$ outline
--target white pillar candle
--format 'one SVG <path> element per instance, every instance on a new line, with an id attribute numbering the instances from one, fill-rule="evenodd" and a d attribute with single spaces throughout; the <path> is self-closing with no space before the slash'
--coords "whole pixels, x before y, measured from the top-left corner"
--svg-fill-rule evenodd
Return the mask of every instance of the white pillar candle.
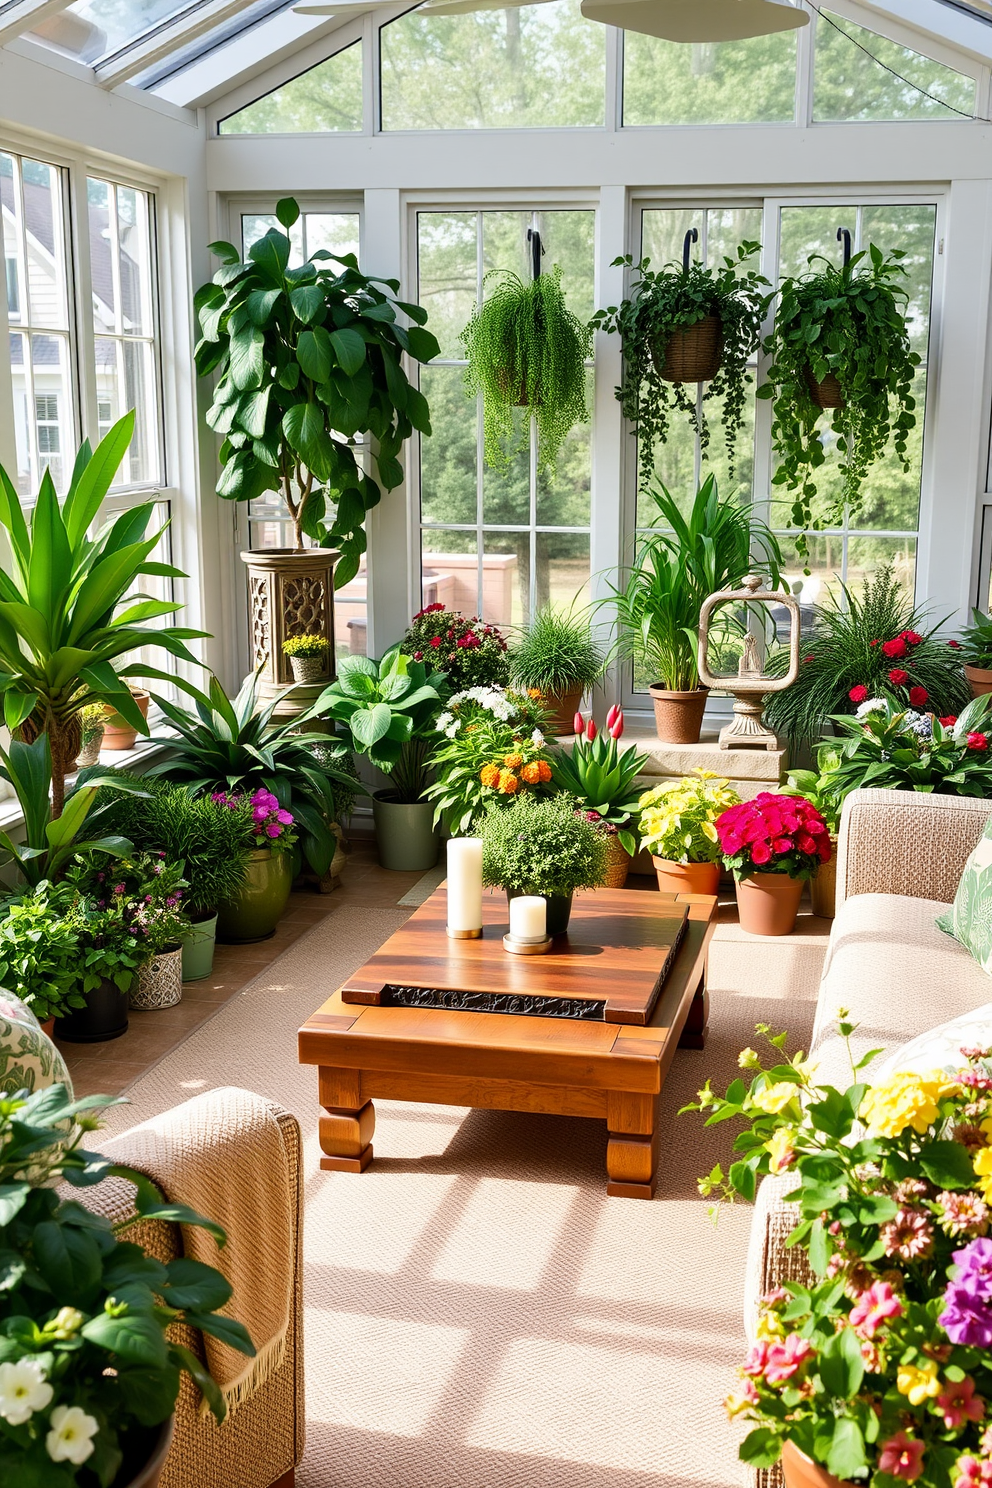
<path id="1" fill-rule="evenodd" d="M 531 896 L 513 897 L 509 902 L 510 920 L 510 938 L 516 941 L 536 941 L 546 938 L 546 901 L 543 897 Z"/>
<path id="2" fill-rule="evenodd" d="M 482 855 L 483 847 L 481 838 L 451 838 L 447 845 L 447 930 L 456 937 L 469 938 L 480 935 L 482 927 Z"/>

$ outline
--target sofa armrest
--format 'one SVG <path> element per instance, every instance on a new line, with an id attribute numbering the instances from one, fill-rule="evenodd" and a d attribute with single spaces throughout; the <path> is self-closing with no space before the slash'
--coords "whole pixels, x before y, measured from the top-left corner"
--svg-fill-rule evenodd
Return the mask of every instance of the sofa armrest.
<path id="1" fill-rule="evenodd" d="M 860 789 L 851 793 L 844 802 L 838 843 L 837 906 L 853 896 L 874 893 L 900 895 L 952 903 L 966 860 L 981 837 L 992 811 L 992 800 L 884 789 Z"/>

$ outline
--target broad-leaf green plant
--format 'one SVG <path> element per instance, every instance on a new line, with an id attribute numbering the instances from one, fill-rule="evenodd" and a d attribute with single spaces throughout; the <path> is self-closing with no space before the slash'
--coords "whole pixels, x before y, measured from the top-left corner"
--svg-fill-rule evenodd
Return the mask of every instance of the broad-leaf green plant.
<path id="1" fill-rule="evenodd" d="M 274 723 L 273 714 L 279 699 L 257 709 L 257 674 L 248 679 L 235 699 L 229 699 L 215 677 L 211 679 L 208 696 L 188 689 L 194 697 L 195 714 L 163 697 L 155 698 L 176 733 L 155 741 L 168 746 L 170 757 L 157 762 L 146 772 L 186 786 L 193 794 L 220 792 L 241 794 L 263 786 L 277 797 L 281 807 L 292 812 L 300 832 L 304 855 L 316 874 L 321 877 L 328 871 L 337 844 L 330 825 L 335 815 L 334 781 L 353 791 L 357 783 L 323 754 L 319 764 L 313 750 L 326 751 L 331 742 L 326 733 L 297 731 L 310 715 Z"/>
<path id="2" fill-rule="evenodd" d="M 840 716 L 832 720 L 841 736 L 836 782 L 843 795 L 860 788 L 894 789 L 992 799 L 992 693 L 975 698 L 951 723 L 903 709 L 882 698 L 858 719 Z"/>
<path id="3" fill-rule="evenodd" d="M 145 735 L 149 729 L 128 688 L 126 678 L 175 678 L 136 660 L 120 666 L 121 658 L 142 648 L 157 647 L 192 665 L 198 664 L 184 643 L 206 633 L 155 623 L 183 607 L 179 603 L 152 598 L 140 592 L 140 580 L 147 576 L 184 579 L 182 571 L 150 558 L 165 528 L 147 534 L 156 509 L 153 500 L 126 510 L 89 535 L 132 436 L 135 416 L 129 412 L 111 428 L 94 452 L 86 441 L 79 449 L 66 498 L 60 503 L 50 474 L 46 469 L 31 514 L 26 517 L 13 482 L 0 467 L 0 521 L 10 545 L 10 568 L 0 571 L 0 682 L 6 727 L 30 741 L 45 732 L 51 740 L 53 814 L 58 818 L 64 805 L 66 775 L 72 772 L 80 745 L 82 709 L 98 700 L 108 702 L 135 728 Z"/>
<path id="4" fill-rule="evenodd" d="M 699 686 L 698 655 L 698 626 L 704 599 L 718 590 L 737 589 L 750 571 L 768 572 L 771 587 L 779 586 L 781 554 L 777 539 L 748 503 L 720 500 L 716 480 L 711 474 L 700 486 L 687 513 L 662 485 L 649 491 L 657 512 L 650 530 L 643 534 L 623 588 L 609 585 L 611 592 L 601 603 L 615 611 L 618 632 L 614 651 L 637 662 L 669 691 L 691 691 Z M 714 637 L 745 634 L 745 613 L 724 607 L 717 613 Z"/>
<path id="5" fill-rule="evenodd" d="M 921 358 L 910 346 L 905 315 L 907 294 L 901 283 L 903 250 L 894 250 L 887 258 L 874 244 L 839 268 L 817 254 L 807 260 L 813 272 L 781 284 L 774 328 L 763 348 L 772 359 L 758 397 L 773 401 L 772 437 L 779 463 L 772 484 L 786 489 L 792 499 L 792 524 L 800 530 L 796 545 L 801 557 L 808 554 L 806 532 L 844 523 L 845 510 L 853 526 L 862 502 L 861 489 L 870 466 L 883 455 L 890 442 L 902 468 L 909 471 L 908 437 L 916 421 L 912 385 Z M 837 377 L 844 405 L 833 410 L 831 427 L 836 436 L 842 481 L 836 502 L 814 513 L 813 504 L 817 491 L 815 473 L 825 461 L 820 408 L 812 398 L 810 381 L 822 382 L 830 373 Z"/>
<path id="6" fill-rule="evenodd" d="M 427 783 L 427 760 L 437 741 L 434 725 L 446 694 L 446 679 L 442 673 L 427 674 L 426 667 L 394 647 L 378 662 L 363 656 L 348 656 L 339 663 L 338 676 L 313 704 L 313 715 L 331 717 L 346 733 L 348 745 L 388 776 L 400 803 L 415 803 L 421 799 Z"/>
<path id="7" fill-rule="evenodd" d="M 515 439 L 515 409 L 522 404 L 535 416 L 538 430 L 538 456 L 541 469 L 553 471 L 565 437 L 576 423 L 588 421 L 585 360 L 591 355 L 592 334 L 567 307 L 561 287 L 561 268 L 557 265 L 528 283 L 509 270 L 490 270 L 483 282 L 484 296 L 461 335 L 467 354 L 466 388 L 471 396 L 483 395 L 485 460 L 490 466 L 505 470 L 513 455 L 529 443 L 529 421 L 524 419 Z"/>
<path id="8" fill-rule="evenodd" d="M 977 608 L 972 611 L 973 624 L 958 632 L 960 639 L 955 648 L 960 662 L 985 670 L 992 669 L 992 616 L 986 615 Z"/>
<path id="9" fill-rule="evenodd" d="M 753 381 L 746 368 L 758 347 L 771 296 L 768 281 L 746 263 L 760 250 L 759 242 L 743 241 L 735 254 L 713 268 L 694 260 L 685 267 L 674 260 L 653 271 L 648 257 L 636 264 L 630 255 L 616 259 L 613 266 L 631 268 L 637 276 L 628 296 L 621 304 L 597 312 L 590 325 L 621 335 L 623 354 L 622 381 L 615 394 L 638 439 L 641 486 L 647 488 L 653 480 L 658 447 L 667 441 L 673 408 L 686 416 L 697 433 L 705 457 L 710 435 L 705 413 L 697 405 L 697 385 L 668 381 L 661 375 L 672 333 L 686 330 L 712 315 L 719 317 L 722 329 L 722 360 L 719 372 L 704 388 L 703 405 L 714 399 L 723 399 L 723 425 L 731 479 L 734 472 L 734 450 L 743 425 L 747 386 Z"/>
<path id="10" fill-rule="evenodd" d="M 839 831 L 840 817 L 844 798 L 851 787 L 844 785 L 840 773 L 842 756 L 839 744 L 834 741 L 826 741 L 817 748 L 815 756 L 815 769 L 795 768 L 788 771 L 786 784 L 780 787 L 780 793 L 804 798 L 820 812 L 826 823 L 831 836 L 836 837 Z"/>
<path id="11" fill-rule="evenodd" d="M 280 492 L 292 521 L 298 551 L 305 535 L 340 552 L 334 580 L 339 588 L 356 575 L 365 546 L 366 513 L 404 478 L 398 455 L 413 432 L 431 434 L 427 400 L 409 380 L 401 362 L 404 354 L 426 363 L 439 353 L 438 342 L 423 326 L 428 314 L 418 305 L 398 300 L 399 281 L 363 275 L 354 255 L 337 256 L 322 248 L 298 267 L 291 267 L 290 231 L 301 213 L 293 198 L 277 202 L 279 224 L 250 247 L 246 263 L 235 246 L 223 241 L 209 245 L 223 265 L 193 299 L 202 335 L 195 352 L 199 376 L 217 375 L 208 423 L 223 438 L 218 495 L 244 503 L 271 491 Z M 358 436 L 372 436 L 364 454 L 355 447 Z M 362 467 L 367 458 L 376 478 Z"/>

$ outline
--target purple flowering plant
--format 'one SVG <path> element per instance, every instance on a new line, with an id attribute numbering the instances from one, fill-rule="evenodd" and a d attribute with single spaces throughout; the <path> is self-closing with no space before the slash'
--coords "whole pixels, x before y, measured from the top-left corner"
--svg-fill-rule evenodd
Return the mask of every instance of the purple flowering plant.
<path id="1" fill-rule="evenodd" d="M 239 811 L 244 815 L 246 831 L 251 837 L 256 848 L 268 847 L 281 851 L 289 851 L 297 841 L 293 814 L 281 806 L 277 796 L 262 786 L 250 795 L 224 792 L 212 792 L 211 801 L 235 811 Z"/>
<path id="2" fill-rule="evenodd" d="M 169 861 L 161 851 L 146 851 L 112 861 L 78 858 L 66 879 L 75 891 L 85 919 L 83 950 L 92 985 L 107 976 L 127 991 L 139 968 L 154 955 L 177 947 L 191 925 L 183 903 L 188 884 L 183 876 L 183 863 Z"/>
<path id="3" fill-rule="evenodd" d="M 839 1479 L 884 1488 L 915 1482 L 923 1488 L 979 1488 L 992 1478 L 992 1049 L 962 1048 L 959 1068 L 890 1073 L 871 1084 L 868 1069 L 878 1049 L 852 1065 L 854 1083 L 844 1091 L 817 1081 L 814 1061 L 784 1054 L 787 1036 L 758 1025 L 773 1057 L 745 1048 L 738 1060 L 743 1073 L 721 1098 L 707 1084 L 687 1110 L 705 1113 L 708 1124 L 742 1121 L 726 1176 L 719 1164 L 699 1184 L 702 1195 L 753 1200 L 758 1179 L 770 1175 L 787 1178 L 784 1200 L 795 1207 L 795 1226 L 785 1245 L 798 1248 L 807 1262 L 764 1297 L 737 1387 L 726 1402 L 729 1414 L 752 1424 L 739 1450 L 742 1460 L 762 1469 L 775 1464 L 787 1442 Z M 836 1028 L 849 1047 L 855 1027 L 841 1010 Z"/>

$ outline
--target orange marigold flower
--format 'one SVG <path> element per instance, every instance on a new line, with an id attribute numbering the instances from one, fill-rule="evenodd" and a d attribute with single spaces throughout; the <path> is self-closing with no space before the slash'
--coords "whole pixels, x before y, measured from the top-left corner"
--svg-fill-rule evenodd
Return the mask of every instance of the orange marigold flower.
<path id="1" fill-rule="evenodd" d="M 540 689 L 534 688 L 528 688 L 527 696 L 534 700 L 539 700 L 542 696 Z"/>
<path id="2" fill-rule="evenodd" d="M 552 771 L 549 763 L 543 760 L 538 762 L 538 778 L 541 783 L 546 783 L 551 781 L 552 777 Z"/>
<path id="3" fill-rule="evenodd" d="M 498 789 L 501 793 L 508 794 L 513 794 L 518 791 L 519 781 L 512 771 L 507 769 L 499 772 L 498 785 Z"/>
<path id="4" fill-rule="evenodd" d="M 521 770 L 521 779 L 528 784 L 535 784 L 539 783 L 541 779 L 540 770 L 540 762 L 535 761 L 527 764 Z"/>
<path id="5" fill-rule="evenodd" d="M 500 777 L 500 771 L 498 766 L 494 764 L 488 764 L 481 769 L 480 776 L 481 783 L 485 786 L 490 787 L 497 787 Z"/>
<path id="6" fill-rule="evenodd" d="M 504 757 L 504 766 L 509 769 L 514 770 L 519 769 L 523 763 L 523 756 L 518 753 L 511 753 Z"/>

